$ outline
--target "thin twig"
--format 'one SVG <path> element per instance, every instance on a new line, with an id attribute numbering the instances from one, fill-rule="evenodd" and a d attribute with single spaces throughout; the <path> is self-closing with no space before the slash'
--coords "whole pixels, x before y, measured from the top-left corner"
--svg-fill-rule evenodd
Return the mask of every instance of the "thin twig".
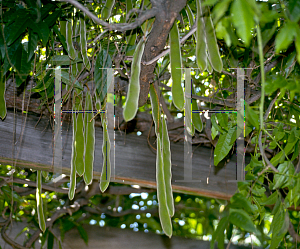
<path id="1" fill-rule="evenodd" d="M 99 24 L 111 31 L 118 31 L 123 32 L 125 31 L 134 29 L 140 26 L 147 20 L 154 17 L 158 12 L 159 10 L 154 6 L 150 9 L 142 12 L 142 16 L 141 14 L 134 22 L 130 23 L 118 23 L 116 24 L 108 23 L 100 19 L 90 11 L 81 4 L 75 0 L 58 0 L 61 2 L 67 2 L 71 4 L 75 7 L 83 12 L 92 20 L 97 24 Z"/>

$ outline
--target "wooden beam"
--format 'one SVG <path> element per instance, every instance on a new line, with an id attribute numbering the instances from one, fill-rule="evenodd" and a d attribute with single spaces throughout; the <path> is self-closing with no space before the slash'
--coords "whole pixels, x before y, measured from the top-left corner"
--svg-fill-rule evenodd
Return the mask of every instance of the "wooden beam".
<path id="1" fill-rule="evenodd" d="M 78 231 L 78 229 L 74 228 L 65 233 L 64 239 L 62 242 L 64 249 L 110 249 L 115 248 L 130 249 L 134 248 L 151 249 L 153 248 L 158 249 L 180 249 L 184 248 L 195 249 L 210 249 L 210 241 L 206 241 L 187 238 L 180 236 L 172 236 L 170 240 L 166 235 L 161 235 L 150 232 L 146 233 L 142 231 L 138 231 L 136 232 L 129 228 L 123 229 L 115 227 L 110 227 L 106 226 L 102 227 L 98 225 L 91 225 L 85 224 L 83 227 L 88 235 L 88 245 L 85 244 Z M 25 232 L 21 233 L 24 228 L 29 224 L 26 222 L 13 223 L 12 229 L 7 230 L 7 235 L 17 243 L 22 244 L 27 239 Z M 230 244 L 230 249 L 249 249 L 251 248 L 258 249 L 257 247 L 253 247 Z M 57 227 L 51 231 L 60 239 L 60 231 Z M 0 246 L 3 248 L 12 248 L 2 240 L 0 240 Z M 54 244 L 54 248 L 59 248 L 57 241 L 55 239 Z M 40 244 L 36 242 L 33 248 L 40 248 Z M 214 249 L 218 249 L 217 244 L 216 243 Z M 225 249 L 227 245 L 225 244 Z"/>
<path id="2" fill-rule="evenodd" d="M 39 119 L 38 115 L 28 114 L 26 120 L 24 114 L 17 113 L 14 118 L 13 112 L 8 112 L 6 119 L 0 123 L 0 136 L 1 140 L 0 149 L 0 163 L 14 165 L 20 167 L 38 169 L 46 171 L 53 171 L 53 134 L 50 123 L 47 119 Z M 172 163 L 172 184 L 174 192 L 184 193 L 228 200 L 235 192 L 237 188 L 237 183 L 233 182 L 236 178 L 236 156 L 232 155 L 229 162 L 223 167 L 214 167 L 211 149 L 199 146 L 193 146 L 193 181 L 183 181 L 184 169 L 184 144 L 179 142 L 177 143 L 171 143 Z M 155 154 L 149 147 L 147 141 L 147 134 L 138 136 L 134 133 L 126 134 L 120 131 L 115 131 L 115 178 L 111 181 L 127 184 L 137 184 L 143 187 L 156 188 L 155 173 Z M 62 173 L 69 175 L 70 170 L 72 132 L 72 126 L 67 123 L 63 123 L 62 128 L 62 139 L 63 143 L 62 160 Z M 96 138 L 94 172 L 94 178 L 99 179 L 102 168 L 102 128 L 96 126 Z M 14 129 L 16 141 L 13 146 Z"/>

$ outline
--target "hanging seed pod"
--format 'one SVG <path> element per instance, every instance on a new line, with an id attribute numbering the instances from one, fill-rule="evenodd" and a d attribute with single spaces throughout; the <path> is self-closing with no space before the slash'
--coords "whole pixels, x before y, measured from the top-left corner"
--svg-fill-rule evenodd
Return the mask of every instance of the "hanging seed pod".
<path id="1" fill-rule="evenodd" d="M 37 177 L 36 194 L 37 210 L 39 226 L 42 231 L 45 232 L 46 228 L 45 215 L 44 216 L 43 206 L 43 202 L 41 194 L 42 194 L 42 174 L 40 170 L 38 170 L 37 173 Z"/>
<path id="2" fill-rule="evenodd" d="M 73 32 L 72 27 L 72 22 L 70 19 L 68 22 L 67 20 L 66 31 L 66 37 L 67 35 L 66 39 L 68 51 L 68 54 L 71 60 L 74 60 L 76 57 L 76 52 L 74 46 L 73 47 L 72 36 Z"/>
<path id="3" fill-rule="evenodd" d="M 131 76 L 126 99 L 125 106 L 123 112 L 124 120 L 127 122 L 133 119 L 135 116 L 137 112 L 138 107 L 138 103 L 140 88 L 140 79 L 139 81 L 140 75 L 141 59 L 144 51 L 145 43 L 145 38 L 143 37 L 139 42 L 137 46 L 134 54 L 132 63 L 131 68 Z"/>
<path id="4" fill-rule="evenodd" d="M 184 94 L 183 89 L 181 85 L 182 72 L 181 71 L 181 59 L 180 44 L 178 27 L 176 22 L 174 22 L 173 26 L 170 31 L 169 38 L 170 36 L 170 59 L 171 67 L 172 87 L 171 92 L 172 90 L 172 97 L 173 103 L 178 110 L 182 111 L 184 108 Z"/>
<path id="5" fill-rule="evenodd" d="M 91 65 L 87 54 L 87 50 L 86 31 L 86 26 L 84 18 L 84 16 L 80 18 L 80 37 L 81 53 L 85 67 L 88 71 L 91 69 Z"/>
<path id="6" fill-rule="evenodd" d="M 85 140 L 84 138 L 85 143 L 84 164 L 84 180 L 87 185 L 88 185 L 92 182 L 93 176 L 94 151 L 95 143 L 95 131 L 93 115 L 93 111 L 92 98 L 90 92 L 87 92 L 86 96 L 85 109 L 85 115 L 84 119 L 85 129 Z"/>
<path id="7" fill-rule="evenodd" d="M 207 46 L 205 36 L 205 25 L 204 20 L 202 16 L 202 13 L 201 4 L 200 0 L 196 0 L 197 10 L 197 26 L 196 35 L 197 39 L 196 44 L 196 58 L 197 64 L 201 71 L 202 71 L 206 70 L 207 64 L 207 52 L 206 54 Z"/>

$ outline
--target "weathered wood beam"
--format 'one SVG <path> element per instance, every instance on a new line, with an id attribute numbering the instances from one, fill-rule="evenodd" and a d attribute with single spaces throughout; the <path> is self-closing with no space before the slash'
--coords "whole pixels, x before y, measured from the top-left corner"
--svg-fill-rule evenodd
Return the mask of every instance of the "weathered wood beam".
<path id="1" fill-rule="evenodd" d="M 25 124 L 25 115 L 18 113 L 14 116 L 12 112 L 8 112 L 6 119 L 0 123 L 0 163 L 3 164 L 15 165 L 19 167 L 37 169 L 48 171 L 53 171 L 53 134 L 50 123 L 47 119 L 41 119 L 37 125 L 39 116 L 28 114 Z M 237 188 L 236 182 L 230 182 L 236 180 L 236 156 L 232 155 L 230 161 L 223 167 L 214 167 L 211 149 L 205 147 L 193 146 L 193 181 L 183 181 L 184 169 L 184 144 L 179 143 L 171 143 L 172 161 L 172 184 L 174 192 L 184 193 L 228 200 L 235 192 Z M 149 147 L 147 141 L 147 136 L 143 134 L 139 137 L 135 133 L 127 134 L 120 131 L 115 131 L 115 178 L 111 181 L 127 184 L 137 184 L 143 187 L 156 188 L 155 173 L 155 155 Z M 71 125 L 66 123 L 62 127 L 62 138 L 63 142 L 62 161 L 62 173 L 69 175 L 70 171 L 71 148 L 72 136 L 72 129 Z M 99 180 L 102 167 L 102 129 L 96 126 L 96 140 L 94 170 L 94 178 Z M 13 145 L 14 130 L 15 132 L 15 144 Z"/>

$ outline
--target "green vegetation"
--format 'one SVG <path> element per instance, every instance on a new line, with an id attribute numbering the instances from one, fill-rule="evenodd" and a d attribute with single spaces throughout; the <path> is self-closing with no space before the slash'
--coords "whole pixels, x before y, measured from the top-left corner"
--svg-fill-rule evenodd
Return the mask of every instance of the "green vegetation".
<path id="1" fill-rule="evenodd" d="M 74 227 L 78 229 L 83 239 L 88 243 L 88 236 L 82 228 L 83 223 L 97 223 L 118 226 L 134 224 L 135 228 L 163 232 L 167 235 L 181 235 L 202 239 L 211 239 L 211 249 L 216 241 L 219 248 L 224 248 L 224 242 L 238 241 L 270 248 L 297 248 L 296 241 L 300 241 L 299 228 L 299 211 L 300 197 L 300 19 L 300 2 L 296 0 L 245 1 L 241 0 L 167 0 L 165 5 L 158 1 L 142 0 L 98 1 L 56 1 L 36 0 L 13 1 L 5 0 L 1 2 L 0 67 L 0 117 L 5 123 L 6 109 L 11 107 L 5 99 L 8 79 L 22 93 L 39 99 L 40 108 L 46 108 L 48 117 L 53 117 L 54 89 L 54 67 L 71 68 L 62 72 L 63 105 L 73 106 L 73 111 L 84 109 L 91 112 L 69 115 L 73 120 L 73 136 L 71 184 L 62 180 L 59 191 L 50 186 L 52 173 L 21 169 L 13 165 L 1 165 L 0 184 L 0 211 L 6 219 L 1 229 L 7 229 L 12 219 L 18 221 L 25 219 L 28 223 L 28 240 L 23 244 L 28 248 L 38 240 L 41 228 L 43 232 L 40 238 L 43 245 L 48 238 L 48 249 L 53 245 L 54 235 L 51 231 L 51 227 L 60 227 L 62 240 L 65 232 Z M 213 200 L 172 193 L 170 185 L 170 157 L 169 142 L 171 137 L 167 131 L 166 116 L 169 124 L 184 114 L 184 92 L 182 74 L 180 68 L 191 68 L 192 109 L 234 110 L 236 106 L 237 75 L 233 68 L 245 68 L 245 126 L 244 135 L 251 161 L 246 167 L 245 181 L 238 182 L 238 192 L 228 201 Z M 112 100 L 107 97 L 108 72 L 103 68 L 116 68 L 114 77 L 126 82 L 126 87 L 115 89 L 115 104 L 124 108 L 123 114 L 125 122 L 134 119 L 138 111 L 152 112 L 157 140 L 157 194 L 153 192 L 136 197 L 105 193 L 109 191 L 110 165 L 110 146 L 107 128 L 107 113 L 100 113 L 104 133 L 103 144 L 103 166 L 100 184 L 101 195 L 94 191 L 87 192 L 85 198 L 76 199 L 76 195 L 84 190 L 84 183 L 93 185 L 93 170 L 95 137 L 93 109 L 97 101 L 97 116 Z M 235 142 L 237 138 L 237 119 L 235 113 L 217 113 L 210 116 L 211 128 L 199 113 L 189 114 L 191 134 L 196 138 L 205 137 L 214 149 L 214 166 L 219 167 L 235 149 Z M 138 204 L 141 212 L 138 216 L 131 215 L 137 213 L 133 206 Z M 74 200 L 79 201 L 79 206 L 71 207 Z M 145 212 L 144 206 L 151 208 L 152 212 Z M 46 222 L 44 217 L 57 217 Z M 28 115 L 28 106 L 21 110 Z M 127 209 L 130 214 L 119 215 Z M 112 189 L 119 184 L 110 184 Z M 161 205 L 157 206 L 157 198 Z"/>

